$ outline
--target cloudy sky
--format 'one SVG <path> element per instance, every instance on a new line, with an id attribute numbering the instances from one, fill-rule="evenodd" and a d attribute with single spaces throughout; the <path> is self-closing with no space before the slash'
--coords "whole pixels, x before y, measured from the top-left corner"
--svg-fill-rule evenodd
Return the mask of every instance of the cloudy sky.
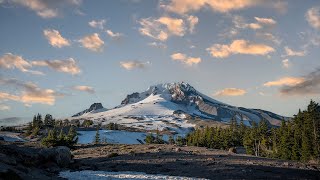
<path id="1" fill-rule="evenodd" d="M 95 102 L 101 102 L 108 109 L 120 104 L 127 94 L 147 89 L 151 85 L 160 83 L 186 81 L 201 92 L 223 102 L 238 106 L 266 109 L 282 115 L 291 116 L 300 108 L 304 108 L 310 99 L 319 100 L 320 86 L 320 2 L 315 0 L 272 0 L 268 1 L 258 0 L 112 0 L 105 1 L 72 0 L 0 0 L 0 119 L 13 117 L 30 118 L 36 113 L 50 113 L 56 117 L 66 117 L 86 108 Z"/>

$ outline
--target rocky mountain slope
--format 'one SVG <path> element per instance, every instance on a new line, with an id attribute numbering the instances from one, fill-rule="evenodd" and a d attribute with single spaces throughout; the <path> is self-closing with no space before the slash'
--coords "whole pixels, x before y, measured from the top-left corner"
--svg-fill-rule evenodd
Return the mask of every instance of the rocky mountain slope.
<path id="1" fill-rule="evenodd" d="M 195 120 L 201 119 L 203 121 L 210 122 L 214 121 L 224 123 L 229 123 L 231 119 L 235 119 L 239 124 L 241 120 L 246 126 L 251 126 L 253 122 L 259 123 L 262 120 L 266 120 L 270 126 L 279 126 L 282 120 L 287 120 L 288 118 L 284 117 L 268 111 L 257 109 L 250 109 L 241 107 L 237 107 L 220 102 L 209 97 L 201 93 L 187 83 L 182 82 L 180 83 L 171 83 L 161 84 L 149 87 L 146 91 L 140 93 L 136 92 L 127 96 L 121 103 L 122 104 L 110 110 L 103 110 L 103 108 L 92 110 L 86 110 L 73 116 L 73 118 L 82 119 L 90 119 L 105 124 L 112 122 L 136 128 L 151 130 L 157 129 L 162 130 L 174 131 L 178 133 L 186 133 L 195 127 L 194 119 Z"/>
<path id="2" fill-rule="evenodd" d="M 95 113 L 100 112 L 108 110 L 107 109 L 103 107 L 101 103 L 95 103 L 93 104 L 89 107 L 89 108 L 78 113 L 72 116 L 72 117 L 76 117 L 87 114 L 88 113 Z"/>

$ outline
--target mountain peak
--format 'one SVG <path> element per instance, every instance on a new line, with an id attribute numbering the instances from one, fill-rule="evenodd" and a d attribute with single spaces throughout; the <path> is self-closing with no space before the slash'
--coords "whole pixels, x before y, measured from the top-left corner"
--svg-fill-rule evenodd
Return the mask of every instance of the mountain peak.
<path id="1" fill-rule="evenodd" d="M 74 115 L 71 117 L 75 117 L 80 116 L 86 113 L 92 113 L 104 111 L 107 110 L 103 107 L 102 103 L 93 103 L 89 108 Z"/>

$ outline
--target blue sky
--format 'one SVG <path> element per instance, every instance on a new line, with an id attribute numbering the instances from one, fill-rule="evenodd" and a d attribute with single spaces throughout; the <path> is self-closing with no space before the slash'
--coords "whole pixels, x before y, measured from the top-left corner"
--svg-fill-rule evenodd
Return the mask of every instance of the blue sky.
<path id="1" fill-rule="evenodd" d="M 152 84 L 183 81 L 187 82 L 203 93 L 223 102 L 238 106 L 269 110 L 282 115 L 291 116 L 297 112 L 299 108 L 304 108 L 310 99 L 319 100 L 320 86 L 319 60 L 320 30 L 320 2 L 312 0 L 276 0 L 268 1 L 234 0 L 227 1 L 213 0 L 160 0 L 115 0 L 105 1 L 65 0 L 52 1 L 46 0 L 0 0 L 0 19 L 1 25 L 0 42 L 0 119 L 12 117 L 29 118 L 36 113 L 49 113 L 58 118 L 68 117 L 96 102 L 101 102 L 108 109 L 120 104 L 127 94 L 147 89 Z"/>

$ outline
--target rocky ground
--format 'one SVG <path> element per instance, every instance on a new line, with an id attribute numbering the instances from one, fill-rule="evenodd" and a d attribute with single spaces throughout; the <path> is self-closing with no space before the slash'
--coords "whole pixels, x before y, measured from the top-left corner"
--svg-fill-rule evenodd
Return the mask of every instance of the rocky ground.
<path id="1" fill-rule="evenodd" d="M 320 179 L 320 165 L 305 164 L 297 162 L 255 157 L 251 156 L 232 153 L 226 151 L 196 147 L 179 147 L 171 145 L 79 145 L 70 151 L 66 148 L 62 147 L 47 149 L 42 148 L 36 143 L 11 143 L 0 141 L 0 179 L 59 179 L 58 172 L 66 170 L 76 171 L 87 170 L 114 171 L 131 171 L 144 172 L 150 174 L 161 174 L 175 176 L 182 176 L 212 179 Z"/>

